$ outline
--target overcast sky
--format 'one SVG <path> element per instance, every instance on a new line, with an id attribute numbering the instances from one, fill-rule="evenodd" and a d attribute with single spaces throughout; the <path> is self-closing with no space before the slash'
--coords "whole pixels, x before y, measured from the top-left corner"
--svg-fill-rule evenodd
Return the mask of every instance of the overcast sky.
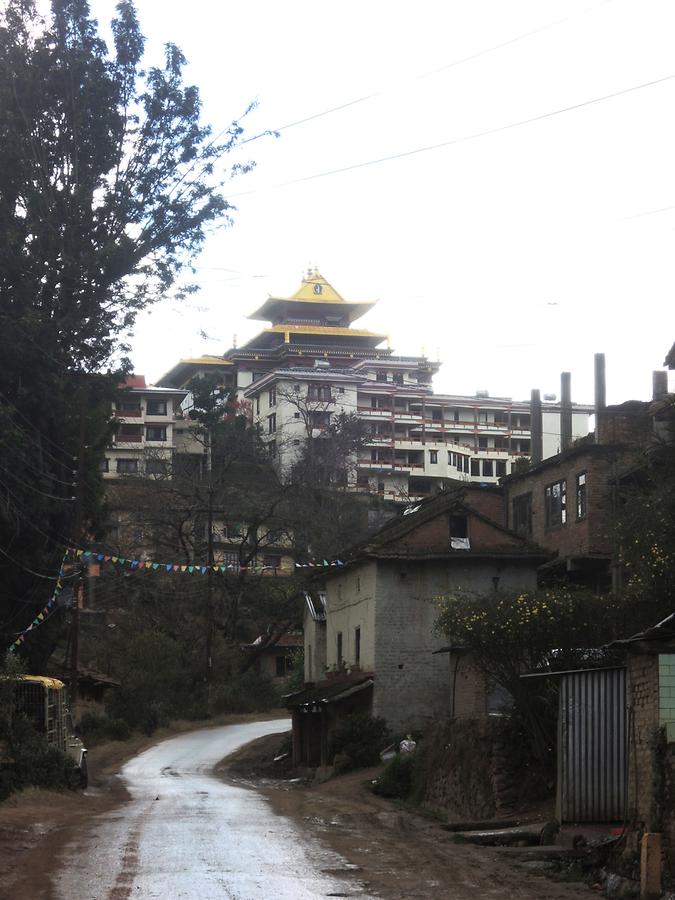
<path id="1" fill-rule="evenodd" d="M 359 325 L 389 334 L 395 353 L 428 355 L 443 362 L 434 384 L 438 391 L 526 397 L 532 387 L 559 394 L 559 372 L 571 370 L 574 400 L 592 401 L 593 352 L 606 352 L 609 402 L 650 396 L 652 369 L 659 368 L 675 337 L 675 164 L 675 57 L 675 6 L 671 0 L 432 0 L 344 0 L 339 4 L 305 0 L 189 0 L 136 0 L 151 59 L 168 39 L 181 46 L 190 63 L 186 77 L 201 88 L 205 118 L 219 131 L 255 98 L 259 105 L 246 121 L 247 136 L 282 127 L 279 137 L 248 142 L 231 160 L 256 159 L 255 172 L 231 182 L 231 200 L 237 207 L 234 227 L 214 233 L 196 264 L 201 293 L 183 307 L 169 300 L 140 317 L 133 342 L 134 368 L 154 382 L 181 357 L 221 352 L 254 336 L 264 326 L 244 318 L 270 295 L 292 294 L 311 263 L 349 300 L 379 299 Z M 91 7 L 104 24 L 114 9 L 113 0 L 94 0 Z M 283 126 L 349 104 L 289 128 Z"/>

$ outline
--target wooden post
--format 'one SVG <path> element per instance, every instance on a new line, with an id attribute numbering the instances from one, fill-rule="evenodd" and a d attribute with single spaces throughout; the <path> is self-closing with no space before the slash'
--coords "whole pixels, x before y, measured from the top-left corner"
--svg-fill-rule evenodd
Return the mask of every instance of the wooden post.
<path id="1" fill-rule="evenodd" d="M 640 878 L 640 900 L 658 900 L 661 896 L 662 887 L 661 878 L 661 833 L 645 833 L 642 838 L 641 845 Z"/>

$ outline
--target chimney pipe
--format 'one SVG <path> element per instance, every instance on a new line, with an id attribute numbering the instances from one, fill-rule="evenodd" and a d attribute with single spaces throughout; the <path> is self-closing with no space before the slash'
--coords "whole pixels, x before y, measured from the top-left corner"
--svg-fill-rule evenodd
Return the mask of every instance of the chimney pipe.
<path id="1" fill-rule="evenodd" d="M 567 450 L 572 445 L 572 411 L 571 388 L 571 372 L 561 372 L 561 420 L 560 424 L 561 432 L 561 451 Z"/>
<path id="2" fill-rule="evenodd" d="M 654 401 L 660 399 L 668 393 L 668 373 L 665 371 L 654 370 L 652 377 L 652 397 Z"/>
<path id="3" fill-rule="evenodd" d="M 601 413 L 606 409 L 606 390 L 605 367 L 605 353 L 596 353 L 594 357 L 595 383 L 595 436 L 596 443 L 600 443 L 600 419 Z"/>
<path id="4" fill-rule="evenodd" d="M 531 449 L 530 456 L 532 465 L 536 466 L 542 462 L 543 454 L 543 435 L 542 412 L 540 393 L 536 388 L 531 391 L 531 400 L 530 404 L 531 416 Z"/>

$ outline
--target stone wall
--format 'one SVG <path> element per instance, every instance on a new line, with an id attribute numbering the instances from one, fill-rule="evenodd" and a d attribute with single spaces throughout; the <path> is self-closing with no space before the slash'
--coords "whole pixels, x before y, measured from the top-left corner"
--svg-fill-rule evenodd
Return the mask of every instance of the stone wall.
<path id="1" fill-rule="evenodd" d="M 491 718 L 461 720 L 453 719 L 435 727 L 426 734 L 417 751 L 419 755 L 418 764 L 424 780 L 423 801 L 427 806 L 446 814 L 449 821 L 483 820 L 510 813 L 518 796 L 502 745 L 497 733 L 497 724 Z"/>

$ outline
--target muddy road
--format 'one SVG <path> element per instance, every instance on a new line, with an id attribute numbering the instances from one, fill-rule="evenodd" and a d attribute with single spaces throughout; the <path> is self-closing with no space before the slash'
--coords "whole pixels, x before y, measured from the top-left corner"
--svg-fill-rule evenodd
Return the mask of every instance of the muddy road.
<path id="1" fill-rule="evenodd" d="M 327 897 L 378 898 L 382 900 L 566 900 L 593 896 L 584 884 L 560 884 L 505 862 L 494 849 L 454 843 L 438 824 L 401 809 L 364 788 L 364 781 L 375 776 L 377 770 L 349 773 L 319 785 L 291 782 L 271 762 L 289 725 L 286 717 L 210 728 L 174 736 L 146 750 L 122 767 L 120 778 L 97 799 L 85 793 L 59 827 L 54 820 L 45 841 L 27 855 L 0 889 L 0 900 L 149 900 L 153 898 L 199 900 L 304 900 Z M 85 810 L 93 802 L 105 811 L 93 816 Z"/>
<path id="2" fill-rule="evenodd" d="M 212 775 L 213 766 L 227 754 L 262 735 L 289 730 L 287 718 L 264 722 L 227 726 L 188 733 L 160 743 L 124 765 L 121 774 L 132 800 L 116 810 L 92 821 L 88 835 L 81 831 L 65 849 L 59 870 L 54 876 L 50 895 L 61 900 L 125 900 L 129 897 L 198 900 L 265 898 L 299 900 L 329 896 L 366 896 L 360 889 L 331 873 L 344 869 L 344 861 L 326 849 L 313 847 L 289 819 L 276 816 L 262 797 L 249 790 L 224 783 Z"/>

